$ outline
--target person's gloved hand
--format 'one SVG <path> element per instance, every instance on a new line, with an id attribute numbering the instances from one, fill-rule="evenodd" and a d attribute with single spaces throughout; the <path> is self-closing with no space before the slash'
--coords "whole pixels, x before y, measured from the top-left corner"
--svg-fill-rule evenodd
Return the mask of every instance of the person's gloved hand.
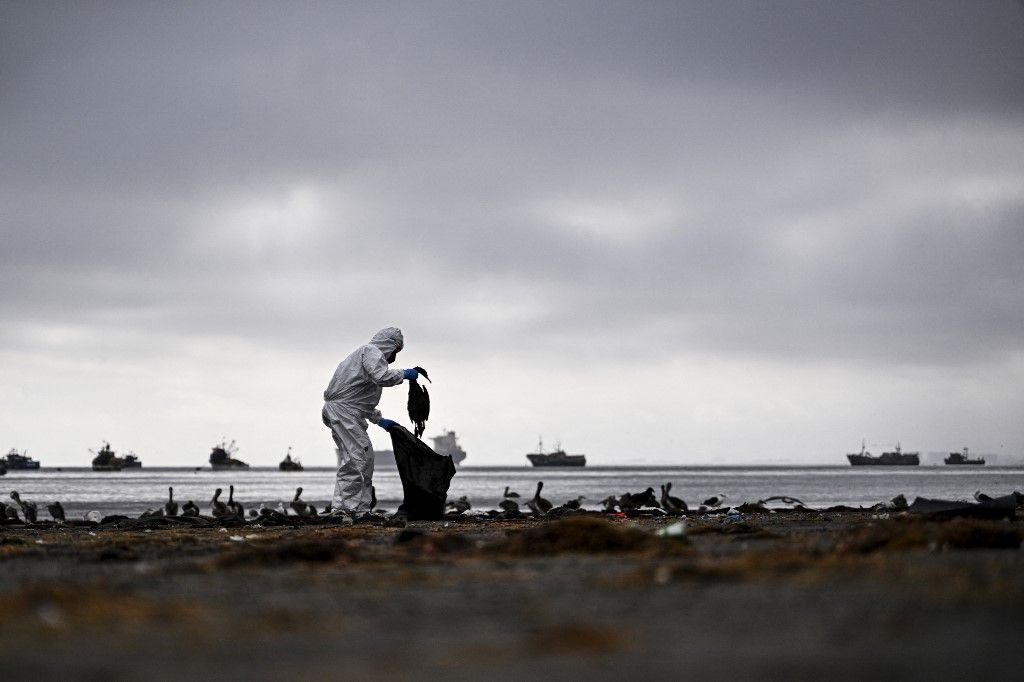
<path id="1" fill-rule="evenodd" d="M 403 369 L 403 375 L 404 379 L 409 380 L 414 380 L 418 378 L 418 374 L 417 370 L 413 368 Z"/>
<path id="2" fill-rule="evenodd" d="M 386 430 L 398 424 L 394 421 L 386 418 L 381 418 L 377 423 L 377 425 Z"/>

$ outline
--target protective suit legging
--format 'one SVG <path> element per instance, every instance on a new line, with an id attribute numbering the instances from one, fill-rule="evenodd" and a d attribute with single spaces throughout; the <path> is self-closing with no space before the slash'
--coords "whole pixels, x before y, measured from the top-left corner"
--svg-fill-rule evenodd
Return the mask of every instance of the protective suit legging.
<path id="1" fill-rule="evenodd" d="M 346 511 L 358 514 L 369 512 L 371 508 L 371 489 L 374 466 L 374 461 L 371 443 L 366 431 L 366 420 L 336 413 L 330 416 L 329 426 L 337 449 L 338 466 L 334 493 L 332 501 L 332 509 Z"/>

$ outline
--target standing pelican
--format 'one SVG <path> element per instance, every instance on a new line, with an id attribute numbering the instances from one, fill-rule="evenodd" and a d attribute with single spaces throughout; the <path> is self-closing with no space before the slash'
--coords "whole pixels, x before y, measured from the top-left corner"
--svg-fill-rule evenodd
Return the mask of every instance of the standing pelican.
<path id="1" fill-rule="evenodd" d="M 178 504 L 174 501 L 173 496 L 173 487 L 169 487 L 169 497 L 168 501 L 164 504 L 164 512 L 166 516 L 177 516 L 178 512 Z"/>
<path id="2" fill-rule="evenodd" d="M 534 497 L 526 503 L 534 513 L 541 515 L 545 514 L 551 510 L 553 506 L 551 502 L 541 496 L 541 492 L 543 485 L 543 481 L 539 481 L 536 490 Z"/>
<path id="3" fill-rule="evenodd" d="M 219 496 L 223 493 L 221 488 L 217 488 L 211 501 L 211 505 L 212 515 L 219 518 L 228 515 L 228 510 L 227 505 L 219 500 Z"/>
<path id="4" fill-rule="evenodd" d="M 10 494 L 11 499 L 13 499 L 20 508 L 26 521 L 30 523 L 35 523 L 37 518 L 37 505 L 33 502 L 22 500 L 18 492 L 13 490 Z"/>
<path id="5" fill-rule="evenodd" d="M 233 495 L 234 485 L 229 485 L 229 498 L 226 506 L 230 515 L 231 514 L 237 516 L 240 518 L 244 518 L 244 507 L 233 499 Z"/>
<path id="6" fill-rule="evenodd" d="M 51 516 L 55 521 L 62 522 L 66 521 L 65 512 L 62 505 L 59 501 L 55 501 L 47 506 L 47 509 Z"/>

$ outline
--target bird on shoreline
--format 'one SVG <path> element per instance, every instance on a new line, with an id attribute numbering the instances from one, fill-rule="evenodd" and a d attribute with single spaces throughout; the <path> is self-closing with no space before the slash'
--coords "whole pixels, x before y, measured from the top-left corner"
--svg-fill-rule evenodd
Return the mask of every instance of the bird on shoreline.
<path id="1" fill-rule="evenodd" d="M 553 505 L 550 501 L 540 495 L 543 487 L 543 481 L 539 481 L 536 490 L 534 497 L 526 503 L 527 505 L 535 515 L 542 515 L 546 514 L 552 509 Z"/>
<path id="2" fill-rule="evenodd" d="M 178 512 L 178 505 L 173 498 L 173 487 L 169 487 L 169 497 L 168 502 L 165 503 L 164 510 L 165 515 L 170 517 L 177 516 Z"/>
<path id="3" fill-rule="evenodd" d="M 212 516 L 219 518 L 228 515 L 227 505 L 219 500 L 220 495 L 222 494 L 222 488 L 217 488 L 211 501 L 211 506 Z"/>
<path id="4" fill-rule="evenodd" d="M 616 513 L 620 507 L 619 501 L 613 494 L 600 501 L 604 512 L 609 513 Z"/>
<path id="5" fill-rule="evenodd" d="M 55 521 L 63 523 L 66 519 L 64 510 L 62 505 L 59 501 L 55 501 L 47 506 L 47 510 Z"/>
<path id="6" fill-rule="evenodd" d="M 710 497 L 703 502 L 703 506 L 710 508 L 716 508 L 722 505 L 726 498 L 726 494 L 720 493 L 718 495 Z"/>
<path id="7" fill-rule="evenodd" d="M 198 517 L 200 514 L 200 509 L 192 500 L 188 500 L 181 508 L 181 515 L 184 517 Z"/>
<path id="8" fill-rule="evenodd" d="M 659 507 L 658 501 L 655 497 L 653 488 L 649 487 L 641 493 L 625 493 L 619 497 L 619 505 L 621 509 L 638 509 L 641 507 Z"/>
<path id="9" fill-rule="evenodd" d="M 513 518 L 518 517 L 521 513 L 519 505 L 517 502 L 511 499 L 502 499 L 497 505 L 508 518 Z"/>
<path id="10" fill-rule="evenodd" d="M 244 508 L 240 503 L 234 500 L 233 496 L 234 486 L 230 484 L 229 489 L 229 497 L 226 507 L 227 505 L 228 513 L 234 515 L 244 520 Z"/>
<path id="11" fill-rule="evenodd" d="M 303 489 L 302 487 L 298 487 L 294 497 L 289 506 L 295 511 L 297 515 L 304 517 L 315 516 L 317 510 L 300 499 Z"/>
<path id="12" fill-rule="evenodd" d="M 672 482 L 668 482 L 661 487 L 662 492 L 661 497 L 661 504 L 664 509 L 671 513 L 680 513 L 688 511 L 688 507 L 684 500 L 670 495 L 670 491 L 672 486 Z"/>
<path id="13" fill-rule="evenodd" d="M 20 508 L 26 521 L 30 523 L 35 523 L 37 518 L 37 505 L 33 502 L 21 499 L 20 494 L 16 491 L 12 491 L 10 494 L 11 499 L 13 499 Z"/>
<path id="14" fill-rule="evenodd" d="M 518 492 L 512 491 L 510 493 L 510 486 L 506 486 L 503 494 L 503 498 L 519 498 L 520 496 Z"/>
<path id="15" fill-rule="evenodd" d="M 456 515 L 461 515 L 473 507 L 466 496 L 462 496 L 455 500 L 447 502 L 445 506 L 446 510 Z"/>

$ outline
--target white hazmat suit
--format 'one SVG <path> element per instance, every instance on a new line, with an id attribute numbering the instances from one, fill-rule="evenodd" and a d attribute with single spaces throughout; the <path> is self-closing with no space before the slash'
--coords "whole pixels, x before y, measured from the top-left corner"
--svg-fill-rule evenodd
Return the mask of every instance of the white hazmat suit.
<path id="1" fill-rule="evenodd" d="M 367 420 L 375 424 L 382 418 L 377 408 L 384 387 L 403 383 L 403 369 L 388 369 L 388 358 L 402 349 L 404 344 L 401 330 L 395 327 L 388 327 L 377 332 L 369 343 L 356 349 L 339 364 L 324 394 L 325 404 L 322 411 L 323 423 L 330 428 L 337 448 L 338 466 L 332 508 L 357 515 L 369 512 L 371 507 L 371 487 L 374 464 L 372 446 L 367 433 Z"/>

